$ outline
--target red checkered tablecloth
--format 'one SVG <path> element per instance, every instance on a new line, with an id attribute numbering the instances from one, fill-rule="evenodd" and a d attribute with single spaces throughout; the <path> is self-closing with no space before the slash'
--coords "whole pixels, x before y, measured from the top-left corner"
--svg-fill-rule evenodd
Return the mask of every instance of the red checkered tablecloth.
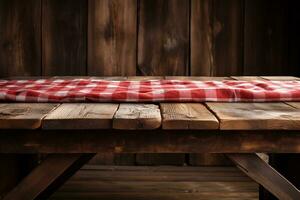
<path id="1" fill-rule="evenodd" d="M 38 80 L 0 80 L 0 101 L 13 102 L 200 102 L 209 101 L 232 102 L 259 102 L 282 101 L 300 101 L 300 81 L 267 81 L 262 80 L 248 81 L 225 80 L 223 81 L 196 81 L 174 80 L 129 81 L 111 81 L 92 79 L 74 79 L 70 80 L 56 79 L 42 79 Z"/>

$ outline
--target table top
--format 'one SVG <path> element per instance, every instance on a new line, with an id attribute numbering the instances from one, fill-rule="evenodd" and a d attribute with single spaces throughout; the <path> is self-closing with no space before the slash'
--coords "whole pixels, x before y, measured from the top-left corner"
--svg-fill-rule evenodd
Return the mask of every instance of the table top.
<path id="1" fill-rule="evenodd" d="M 206 103 L 161 103 L 157 104 L 151 103 L 48 103 L 0 103 L 0 129 L 41 129 L 47 130 L 68 129 L 72 130 L 81 129 L 107 129 L 130 130 L 152 130 L 156 129 L 169 130 L 300 130 L 300 102 L 247 103 L 232 103 L 208 102 Z M 226 79 L 245 80 L 265 79 L 266 80 L 300 80 L 296 77 L 283 76 L 277 77 L 256 77 L 252 76 L 236 77 L 173 77 L 169 76 L 165 77 L 160 77 L 147 76 L 143 77 L 101 77 L 112 80 L 142 80 L 165 79 L 212 80 L 222 80 Z M 71 78 L 69 77 L 52 77 L 55 78 Z"/>

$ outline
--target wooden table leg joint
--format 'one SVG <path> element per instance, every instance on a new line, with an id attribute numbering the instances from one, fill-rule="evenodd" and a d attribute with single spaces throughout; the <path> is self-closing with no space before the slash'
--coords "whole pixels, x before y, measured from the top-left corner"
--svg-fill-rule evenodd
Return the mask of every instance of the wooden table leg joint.
<path id="1" fill-rule="evenodd" d="M 279 199 L 286 200 L 296 200 L 300 199 L 300 191 L 290 182 L 273 168 L 267 163 L 260 158 L 255 154 L 226 154 L 236 165 L 236 166 L 248 176 L 261 185 Z"/>
<path id="2" fill-rule="evenodd" d="M 96 154 L 51 154 L 39 165 L 27 176 L 11 191 L 5 196 L 3 200 L 14 200 L 18 199 L 23 200 L 46 199 L 67 180 L 86 163 Z"/>

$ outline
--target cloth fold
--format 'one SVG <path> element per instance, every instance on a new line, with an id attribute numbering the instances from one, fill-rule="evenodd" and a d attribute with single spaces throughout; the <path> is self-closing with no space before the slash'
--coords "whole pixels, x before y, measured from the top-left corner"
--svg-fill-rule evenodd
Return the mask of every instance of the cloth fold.
<path id="1" fill-rule="evenodd" d="M 263 102 L 286 101 L 300 101 L 300 81 L 269 81 L 265 80 L 245 81 L 228 80 L 218 81 L 199 81 L 177 80 L 162 80 L 140 81 L 115 81 L 92 79 L 73 79 L 69 80 L 57 79 L 41 79 L 39 80 L 0 80 L 0 101 L 11 102 L 204 102 L 208 101 L 221 102 Z"/>

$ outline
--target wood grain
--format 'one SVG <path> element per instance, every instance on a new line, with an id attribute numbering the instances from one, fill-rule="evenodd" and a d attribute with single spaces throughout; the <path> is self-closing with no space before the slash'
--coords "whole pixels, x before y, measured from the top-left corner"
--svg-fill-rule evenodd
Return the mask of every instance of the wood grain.
<path id="1" fill-rule="evenodd" d="M 41 125 L 42 120 L 46 115 L 48 113 L 55 108 L 59 104 L 38 103 L 40 104 L 30 103 L 1 103 L 0 106 L 0 129 L 36 129 L 40 127 Z"/>
<path id="2" fill-rule="evenodd" d="M 244 1 L 240 0 L 213 0 L 214 12 L 213 30 L 214 38 L 214 62 L 215 66 L 213 75 L 216 76 L 242 75 L 243 71 L 243 53 L 244 25 Z"/>
<path id="3" fill-rule="evenodd" d="M 145 0 L 141 0 L 140 5 L 138 31 L 138 48 L 137 52 L 138 56 L 138 62 L 137 75 L 188 75 L 189 51 L 189 1 L 185 0 L 168 0 L 164 1 L 156 0 L 149 1 Z"/>
<path id="4" fill-rule="evenodd" d="M 43 129 L 73 129 L 71 130 L 78 129 L 108 129 L 112 127 L 112 120 L 115 113 L 118 108 L 118 104 L 106 103 L 66 103 L 61 105 L 45 117 L 42 124 Z"/>
<path id="5" fill-rule="evenodd" d="M 300 78 L 299 77 L 289 76 L 262 76 L 263 79 L 275 81 L 283 81 L 298 80 L 299 82 Z"/>
<path id="6" fill-rule="evenodd" d="M 180 129 L 178 130 L 187 129 L 197 130 L 202 129 L 219 129 L 219 123 L 217 119 L 203 104 L 197 103 L 161 103 L 160 105 L 162 116 L 162 128 L 165 129 Z"/>
<path id="7" fill-rule="evenodd" d="M 256 130 L 271 129 L 292 130 L 296 130 L 300 129 L 300 111 L 290 106 L 283 103 L 221 103 L 207 103 L 207 105 L 217 116 L 220 122 L 220 129 L 227 130 Z"/>
<path id="8" fill-rule="evenodd" d="M 136 71 L 136 56 L 137 28 L 137 0 L 89 0 L 88 25 L 88 75 L 101 75 L 105 76 L 118 75 L 135 75 Z"/>
<path id="9" fill-rule="evenodd" d="M 0 3 L 0 50 L 1 51 L 0 58 L 0 77 L 9 76 L 27 76 L 40 75 L 41 71 L 41 1 L 37 0 L 30 0 L 26 1 L 18 0 L 2 0 Z"/>
<path id="10" fill-rule="evenodd" d="M 213 27 L 211 26 L 213 22 L 213 16 L 212 11 L 213 13 L 212 1 L 206 0 L 191 0 L 191 31 L 190 35 L 191 39 L 191 75 L 205 76 L 209 76 L 213 75 L 214 67 L 213 41 Z"/>
<path id="11" fill-rule="evenodd" d="M 257 76 L 232 76 L 230 77 L 236 80 L 245 81 L 260 80 L 266 80 L 264 78 Z"/>
<path id="12" fill-rule="evenodd" d="M 228 1 L 214 0 L 215 1 L 207 0 L 191 0 L 191 70 L 191 75 L 211 76 L 214 75 L 222 76 L 231 75 L 238 75 L 242 73 L 243 59 L 243 54 L 241 50 L 243 46 L 243 1 L 233 0 Z"/>
<path id="13" fill-rule="evenodd" d="M 66 130 L 61 131 L 53 130 L 48 130 L 46 135 L 44 130 L 35 130 L 27 131 L 23 130 L 17 131 L 2 130 L 0 134 L 0 153 L 93 153 L 97 152 L 106 153 L 202 153 L 252 153 L 256 152 L 275 153 L 300 153 L 300 136 L 299 131 L 277 130 L 252 130 L 247 131 L 229 130 L 231 131 L 217 130 L 189 131 L 183 130 L 179 131 L 173 130 L 141 130 L 137 131 L 115 130 L 105 130 L 101 131 L 97 130 L 84 131 Z"/>
<path id="14" fill-rule="evenodd" d="M 252 0 L 245 0 L 245 15 L 244 38 L 244 75 L 289 75 L 289 71 L 285 69 L 288 67 L 288 36 L 287 19 L 288 13 L 286 1 L 278 0 L 274 1 L 270 5 L 268 1 Z"/>
<path id="15" fill-rule="evenodd" d="M 197 80 L 202 81 L 219 81 L 226 80 L 230 80 L 233 78 L 227 77 L 219 77 L 203 76 L 166 76 L 165 79 L 168 80 L 188 80 L 199 81 Z"/>
<path id="16" fill-rule="evenodd" d="M 51 187 L 56 187 L 55 184 L 62 184 L 74 173 L 94 155 L 76 154 L 68 154 L 70 155 L 62 154 L 56 154 L 50 155 L 37 167 L 27 176 L 11 191 L 2 199 L 4 200 L 27 199 L 47 199 L 53 191 L 52 192 Z"/>
<path id="17" fill-rule="evenodd" d="M 86 75 L 86 65 L 87 61 L 86 57 L 87 49 L 87 41 L 86 37 L 87 29 L 86 22 L 87 24 L 87 1 L 83 0 L 67 0 L 63 1 L 59 0 L 44 0 L 43 3 L 42 14 L 43 12 L 42 20 L 43 18 L 42 27 L 42 50 L 43 54 L 42 58 L 43 70 L 43 75 Z"/>
<path id="18" fill-rule="evenodd" d="M 255 154 L 228 154 L 229 158 L 236 163 L 237 167 L 254 180 L 263 186 L 267 189 L 279 199 L 294 200 L 300 198 L 300 191 L 279 173 Z"/>
<path id="19" fill-rule="evenodd" d="M 161 125 L 161 118 L 160 111 L 158 106 L 153 104 L 133 104 L 121 103 L 114 117 L 113 122 L 113 128 L 116 129 L 136 130 L 141 129 L 156 129 L 160 127 Z"/>

